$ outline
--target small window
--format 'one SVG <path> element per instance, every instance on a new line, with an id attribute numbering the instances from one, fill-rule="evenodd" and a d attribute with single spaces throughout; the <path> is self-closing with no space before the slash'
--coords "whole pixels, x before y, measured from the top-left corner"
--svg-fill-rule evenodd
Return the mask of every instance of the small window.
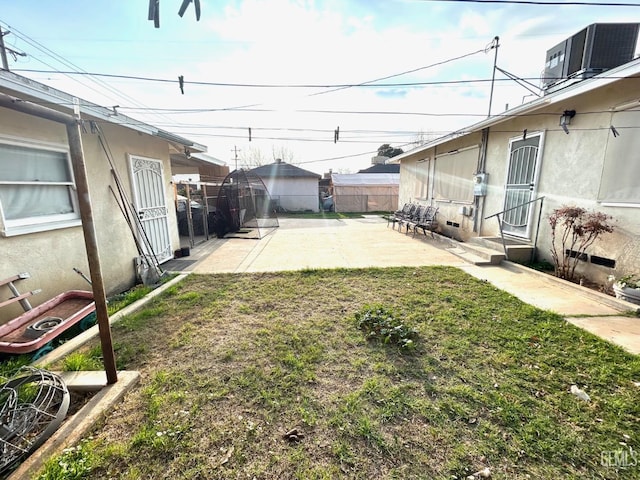
<path id="1" fill-rule="evenodd" d="M 9 236 L 80 225 L 79 215 L 72 171 L 67 150 L 63 148 L 0 140 L 0 203 L 4 235 Z"/>

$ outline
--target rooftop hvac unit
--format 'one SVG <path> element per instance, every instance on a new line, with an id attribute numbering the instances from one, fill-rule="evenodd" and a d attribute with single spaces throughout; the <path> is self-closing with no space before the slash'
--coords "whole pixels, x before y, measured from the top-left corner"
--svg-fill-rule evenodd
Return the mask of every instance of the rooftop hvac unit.
<path id="1" fill-rule="evenodd" d="M 569 79 L 583 80 L 633 60 L 637 42 L 640 23 L 605 23 L 601 24 L 592 24 L 547 51 L 547 55 L 544 74 L 543 87 L 545 91 Z"/>

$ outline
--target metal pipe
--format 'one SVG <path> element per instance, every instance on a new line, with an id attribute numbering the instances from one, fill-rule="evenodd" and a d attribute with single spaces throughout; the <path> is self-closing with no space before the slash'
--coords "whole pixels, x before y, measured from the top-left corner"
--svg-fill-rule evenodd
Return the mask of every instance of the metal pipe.
<path id="1" fill-rule="evenodd" d="M 497 218 L 500 232 L 501 239 L 505 256 L 505 260 L 509 261 L 508 255 L 508 251 L 507 249 L 505 240 L 502 226 L 502 222 L 500 218 L 500 214 L 497 214 Z"/>
<path id="2" fill-rule="evenodd" d="M 2 93 L 0 93 L 0 107 L 3 107 L 17 111 L 49 120 L 67 125 L 76 123 L 73 116 L 45 107 L 25 101 L 19 98 Z"/>
<path id="3" fill-rule="evenodd" d="M 540 197 L 540 207 L 539 211 L 535 237 L 533 249 L 531 257 L 531 263 L 533 263 L 535 259 L 535 255 L 537 247 L 538 235 L 539 235 L 540 221 L 541 221 L 543 204 L 544 197 Z"/>

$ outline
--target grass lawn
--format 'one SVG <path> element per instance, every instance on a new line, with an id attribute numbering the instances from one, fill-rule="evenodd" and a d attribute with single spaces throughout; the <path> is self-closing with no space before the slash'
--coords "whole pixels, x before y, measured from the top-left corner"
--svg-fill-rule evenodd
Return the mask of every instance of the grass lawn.
<path id="1" fill-rule="evenodd" d="M 50 461 L 41 479 L 338 479 L 461 479 L 489 467 L 492 479 L 545 479 L 640 478 L 640 464 L 625 469 L 601 465 L 624 457 L 633 464 L 640 441 L 640 359 L 563 321 L 562 317 L 528 306 L 512 296 L 453 267 L 348 270 L 314 270 L 268 274 L 192 275 L 138 312 L 114 326 L 113 335 L 119 369 L 141 370 L 143 380 L 81 445 Z M 365 337 L 355 319 L 370 304 L 384 305 L 402 325 L 417 330 L 411 350 Z M 81 368 L 99 354 L 99 348 L 90 346 L 67 365 Z M 574 383 L 587 392 L 592 400 L 585 402 L 568 392 Z M 298 435 L 283 436 L 295 428 Z"/>

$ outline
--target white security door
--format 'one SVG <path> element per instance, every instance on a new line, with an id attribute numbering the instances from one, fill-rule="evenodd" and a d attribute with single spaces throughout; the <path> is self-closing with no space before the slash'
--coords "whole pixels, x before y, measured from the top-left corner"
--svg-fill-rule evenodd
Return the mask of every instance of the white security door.
<path id="1" fill-rule="evenodd" d="M 133 183 L 135 205 L 143 230 L 142 235 L 146 235 L 147 239 L 140 239 L 147 255 L 154 255 L 158 262 L 162 263 L 172 258 L 172 252 L 168 224 L 168 210 L 166 204 L 163 176 L 162 162 L 158 160 L 130 155 L 130 161 Z M 151 244 L 152 252 L 148 251 L 147 243 Z"/>
<path id="2" fill-rule="evenodd" d="M 535 204 L 528 201 L 535 199 L 537 177 L 542 143 L 542 134 L 529 136 L 526 140 L 510 140 L 510 153 L 505 188 L 503 226 L 503 232 L 510 235 L 528 238 L 530 231 L 530 222 Z"/>

